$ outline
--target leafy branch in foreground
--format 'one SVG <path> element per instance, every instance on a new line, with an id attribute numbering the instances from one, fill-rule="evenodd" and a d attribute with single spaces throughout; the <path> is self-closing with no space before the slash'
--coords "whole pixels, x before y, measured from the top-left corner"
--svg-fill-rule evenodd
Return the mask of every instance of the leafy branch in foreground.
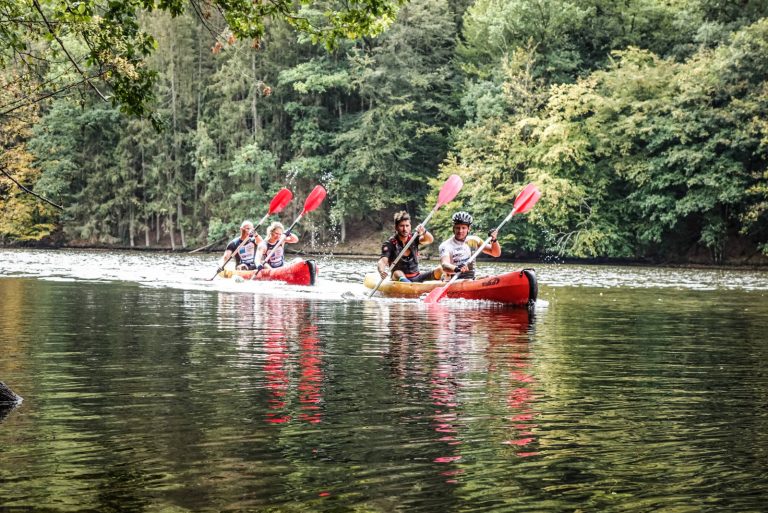
<path id="1" fill-rule="evenodd" d="M 0 105 L 0 113 L 4 115 L 52 96 L 52 91 L 71 93 L 73 83 L 87 86 L 102 98 L 120 106 L 123 112 L 144 117 L 151 117 L 156 72 L 147 65 L 146 59 L 157 47 L 156 40 L 142 29 L 141 18 L 155 11 L 165 11 L 176 17 L 189 10 L 198 17 L 215 39 L 213 50 L 221 49 L 223 40 L 231 45 L 236 39 L 251 40 L 253 48 L 259 48 L 269 20 L 283 20 L 316 43 L 322 43 L 331 48 L 344 38 L 355 38 L 379 33 L 393 21 L 399 7 L 406 0 L 355 0 L 344 2 L 308 0 L 256 0 L 252 2 L 233 2 L 225 0 L 130 0 L 118 2 L 105 0 L 34 0 L 27 2 L 0 0 L 0 68 L 18 70 L 20 96 Z M 50 79 L 52 70 L 57 70 L 56 79 Z"/>

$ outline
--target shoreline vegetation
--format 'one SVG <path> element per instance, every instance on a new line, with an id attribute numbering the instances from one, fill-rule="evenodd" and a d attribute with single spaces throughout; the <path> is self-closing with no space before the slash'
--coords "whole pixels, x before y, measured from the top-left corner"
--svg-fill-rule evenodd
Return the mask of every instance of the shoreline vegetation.
<path id="1" fill-rule="evenodd" d="M 482 257 L 484 262 L 518 262 L 533 265 L 537 263 L 557 263 L 583 265 L 602 265 L 707 269 L 731 269 L 768 270 L 768 257 L 755 250 L 741 255 L 727 258 L 722 263 L 714 263 L 705 254 L 692 254 L 686 258 L 661 260 L 620 258 L 575 258 L 549 254 L 518 253 L 502 250 L 502 256 L 497 259 Z M 173 249 L 168 245 L 134 246 L 115 244 L 98 244 L 90 243 L 38 241 L 25 241 L 21 242 L 0 243 L 0 249 L 88 250 L 109 251 L 161 252 L 184 254 L 196 253 L 201 254 L 222 254 L 226 245 L 224 242 L 205 248 L 179 248 Z M 354 258 L 375 260 L 379 258 L 380 243 L 390 235 L 381 232 L 380 237 L 365 237 L 350 239 L 343 243 L 321 243 L 314 246 L 299 243 L 297 247 L 288 248 L 285 254 L 296 256 L 330 256 L 344 258 Z M 434 243 L 420 250 L 420 259 L 424 261 L 437 262 L 438 258 L 436 253 L 438 244 Z"/>
<path id="2" fill-rule="evenodd" d="M 450 214 L 463 209 L 474 216 L 473 233 L 484 234 L 504 217 L 525 184 L 534 183 L 543 194 L 535 209 L 512 220 L 498 236 L 506 257 L 564 261 L 710 265 L 765 265 L 768 260 L 768 2 L 665 1 L 661 0 L 546 2 L 535 0 L 372 0 L 328 11 L 322 25 L 300 23 L 314 2 L 274 1 L 286 9 L 266 14 L 261 3 L 210 2 L 219 8 L 206 15 L 177 3 L 80 1 L 75 15 L 65 4 L 44 3 L 42 8 L 0 0 L 8 12 L 0 36 L 0 183 L 0 242 L 40 240 L 73 247 L 196 249 L 214 241 L 230 240 L 244 218 L 259 219 L 278 190 L 289 189 L 295 199 L 279 214 L 282 221 L 296 219 L 309 192 L 322 185 L 328 196 L 299 226 L 305 247 L 355 255 L 377 254 L 396 211 L 407 210 L 415 220 L 427 217 L 443 184 L 454 174 L 462 179 L 462 188 L 429 222 L 437 240 L 450 236 Z"/>

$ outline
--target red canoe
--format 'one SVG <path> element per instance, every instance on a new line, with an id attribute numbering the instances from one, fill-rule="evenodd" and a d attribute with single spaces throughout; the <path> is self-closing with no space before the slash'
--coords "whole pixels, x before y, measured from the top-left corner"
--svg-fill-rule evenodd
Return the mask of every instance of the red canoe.
<path id="1" fill-rule="evenodd" d="M 449 298 L 456 298 L 493 301 L 513 305 L 530 307 L 534 305 L 538 294 L 538 286 L 534 269 L 523 269 L 490 277 L 481 277 L 474 280 L 458 280 L 451 285 L 446 295 Z M 387 280 L 379 288 L 379 292 L 385 297 L 419 297 L 438 287 L 443 286 L 447 283 L 440 281 L 428 281 L 421 283 L 395 282 Z M 364 285 L 373 290 L 380 279 L 379 275 L 372 273 L 365 276 Z"/>
<path id="2" fill-rule="evenodd" d="M 293 285 L 314 285 L 316 280 L 317 270 L 317 266 L 315 260 L 298 260 L 287 263 L 283 266 L 275 269 L 265 268 L 257 274 L 255 270 L 234 270 L 226 269 L 218 274 L 224 278 L 230 278 L 238 276 L 245 280 L 266 281 L 281 281 Z"/>

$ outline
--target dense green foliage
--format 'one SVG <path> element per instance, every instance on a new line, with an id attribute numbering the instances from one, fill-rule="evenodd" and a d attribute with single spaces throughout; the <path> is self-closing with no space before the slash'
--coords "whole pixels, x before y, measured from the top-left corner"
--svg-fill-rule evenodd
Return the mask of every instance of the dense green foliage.
<path id="1" fill-rule="evenodd" d="M 480 213 L 488 226 L 504 215 L 516 191 L 529 179 L 541 185 L 545 197 L 530 217 L 534 226 L 523 227 L 505 239 L 525 249 L 542 249 L 576 257 L 667 257 L 706 247 L 715 263 L 723 260 L 729 240 L 742 236 L 766 249 L 766 189 L 768 81 L 768 19 L 749 24 L 751 20 L 741 20 L 743 26 L 715 44 L 710 38 L 684 59 L 675 58 L 681 51 L 680 33 L 667 33 L 674 44 L 664 44 L 663 24 L 643 37 L 655 36 L 650 46 L 670 49 L 667 57 L 633 46 L 611 52 L 611 58 L 588 74 L 580 74 L 570 83 L 554 83 L 545 76 L 554 68 L 552 55 L 541 55 L 538 43 L 502 57 L 501 77 L 487 82 L 497 86 L 493 99 L 471 102 L 470 119 L 456 143 L 457 158 L 444 166 L 444 175 L 457 171 L 471 184 L 469 208 Z M 726 26 L 741 25 L 728 17 L 717 30 L 701 24 L 697 37 L 707 30 L 721 34 Z M 691 17 L 697 10 L 677 12 L 677 19 Z M 706 3 L 701 3 L 701 20 L 707 20 Z M 494 109 L 480 110 L 477 106 L 490 106 Z M 566 17 L 571 23 L 577 16 Z"/>
<path id="2" fill-rule="evenodd" d="M 61 95 L 45 106 L 31 136 L 4 119 L 1 128 L 31 171 L 25 175 L 37 191 L 66 206 L 58 220 L 47 206 L 35 214 L 36 234 L 44 236 L 56 221 L 70 239 L 112 243 L 194 245 L 227 237 L 243 217 L 260 218 L 274 191 L 288 185 L 298 198 L 285 217 L 297 214 L 304 196 L 319 182 L 329 188 L 329 201 L 303 226 L 324 241 L 343 236 L 350 222 L 380 230 L 393 209 L 427 212 L 447 175 L 460 173 L 466 184 L 454 203 L 476 214 L 478 231 L 493 227 L 508 213 L 516 193 L 528 180 L 537 182 L 545 196 L 524 222 L 512 222 L 501 237 L 506 250 L 578 257 L 669 258 L 705 250 L 716 263 L 739 250 L 768 252 L 768 6 L 761 2 L 679 1 L 536 0 L 413 0 L 400 8 L 395 22 L 375 36 L 400 2 L 358 2 L 372 18 L 352 20 L 360 30 L 313 32 L 313 25 L 298 33 L 281 19 L 243 25 L 223 14 L 233 37 L 212 42 L 207 18 L 181 14 L 181 3 L 160 3 L 150 17 L 137 12 L 144 2 L 125 6 L 158 49 L 140 54 L 151 81 L 128 81 L 124 89 L 151 87 L 152 93 L 137 103 L 124 96 L 114 105 L 90 96 Z M 72 69 L 51 58 L 43 76 L 55 81 Z M 440 210 L 431 225 L 441 235 L 447 235 L 451 206 Z M 0 13 L 24 15 L 24 4 L 0 2 Z M 11 82 L 21 68 L 10 63 L 5 52 L 5 82 Z M 152 109 L 152 118 L 120 116 L 119 108 L 143 114 Z M 0 230 L 5 239 L 22 239 L 18 228 Z M 325 34 L 332 45 L 318 48 L 311 40 Z M 4 28 L 0 39 L 24 44 Z M 9 199 L 6 186 L 0 190 L 0 206 Z M 351 41 L 340 37 L 364 32 L 370 34 Z M 70 48 L 89 43 L 72 38 Z M 13 217 L 3 206 L 2 218 Z"/>

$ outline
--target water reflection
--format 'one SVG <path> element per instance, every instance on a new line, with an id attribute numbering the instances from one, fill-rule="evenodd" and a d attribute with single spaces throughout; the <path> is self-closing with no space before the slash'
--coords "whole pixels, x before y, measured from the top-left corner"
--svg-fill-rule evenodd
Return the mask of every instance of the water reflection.
<path id="1" fill-rule="evenodd" d="M 218 295 L 218 319 L 221 327 L 225 329 L 234 325 L 236 329 L 237 362 L 245 368 L 253 370 L 253 360 L 263 360 L 260 370 L 263 381 L 256 377 L 255 388 L 265 388 L 268 392 L 264 420 L 271 424 L 284 424 L 295 418 L 303 422 L 318 423 L 322 420 L 322 408 L 323 358 L 321 341 L 318 334 L 317 317 L 314 304 L 302 299 L 282 300 L 251 294 L 222 294 Z"/>
<path id="2" fill-rule="evenodd" d="M 312 296 L 141 287 L 128 283 L 92 283 L 0 278 L 0 377 L 26 400 L 0 424 L 0 507 L 16 511 L 252 511 L 627 511 L 713 509 L 724 511 L 761 511 L 765 503 L 766 417 L 768 305 L 762 292 L 560 288 L 546 290 L 551 306 L 532 319 L 527 312 L 478 302 L 451 301 L 428 307 L 417 301 L 348 301 Z"/>
<path id="3" fill-rule="evenodd" d="M 527 310 L 507 308 L 472 302 L 426 305 L 404 302 L 370 305 L 369 309 L 377 311 L 381 331 L 388 334 L 388 346 L 383 356 L 395 383 L 415 401 L 428 401 L 429 426 L 433 433 L 430 459 L 445 482 L 455 486 L 479 458 L 475 442 L 478 426 L 492 426 L 498 443 L 511 447 L 518 457 L 536 456 L 535 416 L 536 384 L 531 372 L 530 342 L 533 334 L 533 319 Z"/>

